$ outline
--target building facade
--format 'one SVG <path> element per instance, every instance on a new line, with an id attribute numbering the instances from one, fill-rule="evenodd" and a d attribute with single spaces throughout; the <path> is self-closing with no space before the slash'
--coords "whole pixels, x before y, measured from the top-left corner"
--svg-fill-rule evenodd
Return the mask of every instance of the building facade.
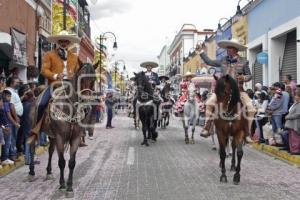
<path id="1" fill-rule="evenodd" d="M 259 76 L 256 81 L 261 80 L 264 85 L 270 85 L 277 81 L 283 81 L 285 75 L 291 75 L 293 80 L 300 82 L 300 43 L 296 41 L 300 40 L 300 2 L 297 0 L 290 0 L 286 1 L 278 0 L 257 0 L 255 5 L 248 14 L 248 32 L 249 36 L 248 49 L 248 54 L 250 65 L 253 69 L 254 76 Z M 265 58 L 261 61 L 260 55 L 264 55 Z"/>
<path id="2" fill-rule="evenodd" d="M 170 58 L 168 54 L 168 48 L 169 48 L 166 44 L 162 49 L 158 57 L 158 62 L 159 66 L 158 73 L 160 75 L 166 75 L 167 73 L 167 68 L 170 67 Z"/>
<path id="3" fill-rule="evenodd" d="M 24 82 L 27 82 L 26 75 L 26 67 L 29 65 L 36 65 L 37 63 L 36 46 L 37 42 L 36 37 L 37 39 L 37 5 L 34 0 L 8 0 L 10 1 L 1 0 L 0 3 L 0 22 L 0 55 L 1 71 L 5 70 L 5 74 L 8 75 L 10 70 L 17 69 L 19 74 L 19 78 Z M 3 20 L 8 19 L 10 20 Z"/>
<path id="4" fill-rule="evenodd" d="M 170 76 L 174 76 L 177 74 L 185 74 L 186 72 L 184 68 L 184 62 L 189 55 L 190 53 L 194 51 L 197 44 L 200 43 L 204 42 L 206 36 L 214 33 L 211 30 L 207 31 L 198 31 L 196 27 L 194 25 L 190 24 L 184 24 L 181 29 L 175 37 L 169 48 L 168 53 L 170 56 L 170 62 L 171 64 L 169 70 Z"/>

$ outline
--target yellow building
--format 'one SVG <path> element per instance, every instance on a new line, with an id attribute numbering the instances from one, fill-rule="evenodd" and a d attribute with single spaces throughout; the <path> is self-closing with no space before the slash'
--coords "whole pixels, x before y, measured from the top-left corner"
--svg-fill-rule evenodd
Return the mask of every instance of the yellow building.
<path id="1" fill-rule="evenodd" d="M 238 18 L 237 19 L 233 18 L 233 22 L 231 27 L 232 31 L 232 37 L 237 39 L 244 45 L 246 45 L 248 42 L 248 21 L 247 16 L 243 16 Z M 244 52 L 240 52 L 240 54 L 242 57 L 246 57 L 246 51 Z"/>

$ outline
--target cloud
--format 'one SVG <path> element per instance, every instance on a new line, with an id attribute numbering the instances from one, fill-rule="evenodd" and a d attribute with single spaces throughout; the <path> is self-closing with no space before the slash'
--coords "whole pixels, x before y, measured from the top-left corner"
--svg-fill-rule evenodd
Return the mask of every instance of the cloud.
<path id="1" fill-rule="evenodd" d="M 131 8 L 129 1 L 119 0 L 110 0 L 106 1 L 97 1 L 96 4 L 90 3 L 89 6 L 90 12 L 93 18 L 93 20 L 101 19 L 114 16 L 114 15 L 121 14 L 128 12 Z"/>

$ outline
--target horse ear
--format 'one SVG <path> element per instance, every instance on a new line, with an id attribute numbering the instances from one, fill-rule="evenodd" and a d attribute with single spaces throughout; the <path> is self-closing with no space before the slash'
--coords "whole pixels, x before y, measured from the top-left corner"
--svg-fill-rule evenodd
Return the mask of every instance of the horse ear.
<path id="1" fill-rule="evenodd" d="M 100 66 L 99 65 L 100 61 L 96 62 L 94 65 L 93 63 L 93 68 L 96 69 L 98 69 L 96 68 Z"/>
<path id="2" fill-rule="evenodd" d="M 226 80 L 229 80 L 230 79 L 230 75 L 228 74 L 225 76 Z"/>
<path id="3" fill-rule="evenodd" d="M 214 74 L 213 75 L 214 79 L 217 81 L 218 81 L 218 77 Z"/>

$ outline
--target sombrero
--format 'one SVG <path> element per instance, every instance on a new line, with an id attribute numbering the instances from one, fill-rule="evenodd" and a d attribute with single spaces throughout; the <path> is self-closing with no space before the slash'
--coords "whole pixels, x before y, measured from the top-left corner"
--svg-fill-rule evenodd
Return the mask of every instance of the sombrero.
<path id="1" fill-rule="evenodd" d="M 167 76 L 161 75 L 163 76 L 159 76 L 159 79 L 160 81 L 163 77 L 165 80 L 169 80 L 169 77 Z"/>
<path id="2" fill-rule="evenodd" d="M 233 38 L 230 40 L 222 40 L 217 43 L 219 47 L 225 49 L 229 47 L 233 47 L 239 50 L 239 51 L 243 51 L 247 49 L 247 47 L 241 44 L 240 41 L 236 40 L 238 39 Z"/>
<path id="3" fill-rule="evenodd" d="M 194 77 L 197 76 L 189 71 L 182 77 L 188 77 L 189 76 Z"/>
<path id="4" fill-rule="evenodd" d="M 65 30 L 61 31 L 58 35 L 53 35 L 48 37 L 47 40 L 48 42 L 52 43 L 56 43 L 60 40 L 66 40 L 70 41 L 71 44 L 69 45 L 76 43 L 80 43 L 81 39 L 76 35 L 74 34 L 70 34 L 66 31 Z"/>
<path id="5" fill-rule="evenodd" d="M 149 66 L 152 68 L 154 68 L 158 67 L 158 64 L 156 62 L 148 61 L 146 62 L 144 62 L 140 64 L 141 67 L 146 68 Z"/>

